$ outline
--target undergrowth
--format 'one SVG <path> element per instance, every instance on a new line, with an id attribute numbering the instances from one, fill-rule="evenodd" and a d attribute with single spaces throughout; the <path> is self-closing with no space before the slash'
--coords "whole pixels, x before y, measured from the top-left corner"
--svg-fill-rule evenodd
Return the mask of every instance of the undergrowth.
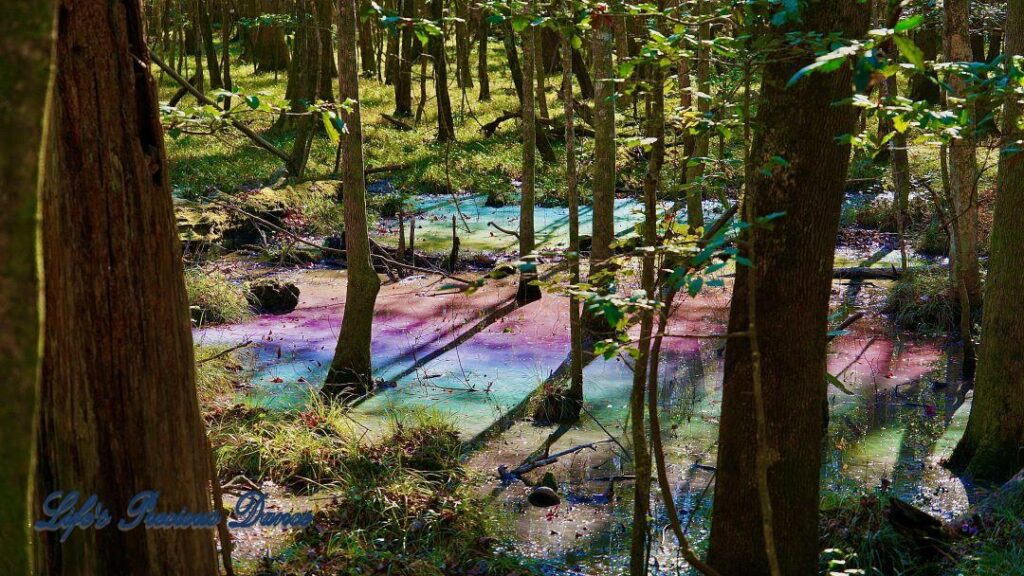
<path id="1" fill-rule="evenodd" d="M 948 271 L 940 269 L 907 273 L 894 283 L 888 294 L 884 309 L 886 313 L 891 315 L 894 322 L 903 328 L 925 332 L 934 332 L 943 331 L 954 325 L 957 315 L 957 309 L 950 292 L 950 283 Z"/>
<path id="2" fill-rule="evenodd" d="M 461 443 L 453 424 L 432 412 L 411 412 L 392 418 L 378 439 L 366 441 L 358 427 L 353 427 L 343 407 L 314 399 L 304 411 L 278 412 L 240 406 L 208 412 L 207 421 L 222 479 L 242 473 L 252 480 L 271 480 L 293 489 L 327 495 L 311 526 L 295 534 L 291 543 L 275 555 L 265 557 L 257 574 L 371 574 L 384 569 L 389 574 L 427 575 L 436 574 L 525 574 L 519 560 L 503 552 L 496 518 L 467 481 L 467 470 L 460 461 Z"/>
<path id="3" fill-rule="evenodd" d="M 196 326 L 211 324 L 240 322 L 249 319 L 253 313 L 247 299 L 247 290 L 244 284 L 232 281 L 223 272 L 196 267 L 185 270 L 185 282 L 192 320 Z"/>

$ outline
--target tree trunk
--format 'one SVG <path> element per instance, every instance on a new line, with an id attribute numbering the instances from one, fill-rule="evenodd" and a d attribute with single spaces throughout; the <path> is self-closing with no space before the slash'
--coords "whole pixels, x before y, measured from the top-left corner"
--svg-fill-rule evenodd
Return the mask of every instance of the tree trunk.
<path id="1" fill-rule="evenodd" d="M 523 103 L 523 74 L 520 65 L 515 45 L 515 35 L 510 20 L 506 19 L 503 25 L 503 44 L 505 51 L 509 70 L 519 102 Z"/>
<path id="2" fill-rule="evenodd" d="M 522 179 L 520 210 L 519 243 L 520 260 L 526 258 L 535 248 L 534 212 L 535 202 L 536 156 L 536 120 L 533 90 L 524 89 L 522 103 Z M 536 71 L 537 30 L 535 26 L 529 25 L 522 31 L 523 59 L 523 83 L 525 88 L 533 86 Z M 539 286 L 529 284 L 535 278 L 535 265 L 528 263 L 520 265 L 520 284 L 517 299 L 521 305 L 540 298 Z M 526 17 L 529 18 L 535 3 L 531 1 L 527 7 Z"/>
<path id="3" fill-rule="evenodd" d="M 400 47 L 401 27 L 389 29 L 382 28 L 382 33 L 386 34 L 387 38 L 386 45 L 385 71 L 384 77 L 386 85 L 394 85 L 397 76 L 400 59 L 399 53 Z M 400 0 L 392 0 L 388 3 L 387 10 L 398 12 L 399 4 Z"/>
<path id="4" fill-rule="evenodd" d="M 1024 167 L 1020 150 L 1013 150 L 1024 135 L 1018 124 L 1024 108 L 1012 94 L 1005 98 L 1002 139 L 1004 148 L 999 158 L 996 198 L 982 332 L 983 337 L 974 387 L 974 398 L 966 430 L 948 462 L 950 468 L 977 481 L 1000 484 L 1015 474 L 1024 464 L 1024 361 L 1020 353 L 1020 342 L 1024 341 L 1024 324 L 1020 319 L 1024 313 L 1024 268 L 1019 261 L 1024 249 Z M 1006 52 L 1011 56 L 1024 54 L 1024 0 L 1009 0 L 1006 33 Z"/>
<path id="5" fill-rule="evenodd" d="M 359 52 L 362 75 L 365 78 L 373 78 L 376 73 L 375 62 L 376 64 L 376 56 L 374 47 L 373 28 L 373 20 L 369 18 L 359 18 L 359 13 L 357 13 L 358 23 Z M 365 9 L 369 8 L 369 2 L 365 0 L 360 1 L 360 13 Z"/>
<path id="6" fill-rule="evenodd" d="M 702 180 L 705 170 L 705 160 L 709 154 L 710 132 L 703 129 L 701 132 L 693 136 L 692 152 L 688 155 L 685 181 L 689 187 L 687 191 L 687 222 L 691 233 L 704 226 Z M 710 110 L 710 50 L 704 43 L 710 39 L 710 24 L 706 21 L 709 13 L 708 0 L 699 0 L 697 7 L 698 16 L 701 20 L 698 30 L 699 43 L 696 58 L 696 70 L 697 96 L 691 98 L 696 104 L 697 115 L 703 120 Z"/>
<path id="7" fill-rule="evenodd" d="M 39 198 L 46 146 L 46 120 L 51 99 L 52 61 L 56 1 L 23 0 L 6 5 L 6 17 L 0 25 L 5 42 L 0 49 L 0 90 L 9 105 L 0 115 L 0 368 L 7 379 L 4 402 L 0 402 L 0 463 L 4 471 L 0 476 L 0 561 L 6 574 L 31 574 L 31 514 L 29 508 L 33 483 L 35 418 L 39 390 L 42 308 L 40 299 L 41 277 L 37 262 Z"/>
<path id="8" fill-rule="evenodd" d="M 465 90 L 471 89 L 473 85 L 472 75 L 470 63 L 471 49 L 471 41 L 469 31 L 469 13 L 467 4 L 467 0 L 456 0 L 455 8 L 456 14 L 461 21 L 455 21 L 455 27 L 457 58 L 457 76 L 459 87 Z"/>
<path id="9" fill-rule="evenodd" d="M 910 80 L 910 100 L 925 101 L 932 105 L 938 105 L 940 100 L 940 87 L 934 76 L 930 74 L 912 74 Z M 938 58 L 942 45 L 943 40 L 937 25 L 927 23 L 914 32 L 914 42 L 922 51 L 925 61 L 934 61 Z"/>
<path id="10" fill-rule="evenodd" d="M 908 142 L 906 133 L 896 132 L 890 141 L 892 178 L 894 184 L 895 202 L 897 210 L 897 227 L 901 256 L 901 268 L 906 269 L 908 265 L 908 256 L 906 246 L 906 237 L 909 215 L 908 208 L 911 183 Z M 894 75 L 886 80 L 890 97 L 898 96 L 898 77 Z"/>
<path id="11" fill-rule="evenodd" d="M 949 159 L 951 214 L 953 221 L 955 263 L 954 272 L 955 293 L 965 292 L 971 307 L 976 309 L 982 303 L 981 285 L 978 258 L 977 231 L 978 208 L 976 188 L 977 171 L 974 139 L 971 134 L 975 120 L 972 103 L 967 103 L 967 113 L 972 124 L 961 137 L 953 140 L 949 146 Z M 968 32 L 968 0 L 947 0 L 944 4 L 945 42 L 945 59 L 949 62 L 968 62 L 973 59 Z M 967 85 L 964 79 L 953 73 L 947 79 L 951 96 L 966 98 Z"/>
<path id="12" fill-rule="evenodd" d="M 438 128 L 437 141 L 442 143 L 456 140 L 450 98 L 448 88 L 448 82 L 445 51 L 445 38 L 444 33 L 430 37 L 429 43 L 434 73 L 435 95 L 437 106 Z M 443 0 L 431 0 L 430 4 L 431 14 L 431 19 L 443 26 Z"/>
<path id="13" fill-rule="evenodd" d="M 591 78 L 589 74 L 587 66 L 580 51 L 574 48 L 572 49 L 572 64 L 578 82 L 580 86 L 580 94 L 583 99 L 592 99 L 594 96 L 594 86 Z"/>
<path id="14" fill-rule="evenodd" d="M 614 240 L 614 198 L 616 177 L 615 160 L 615 105 L 612 99 L 615 92 L 614 73 L 612 69 L 612 55 L 614 39 L 612 17 L 600 15 L 592 19 L 592 41 L 594 76 L 596 80 L 594 102 L 594 157 L 592 183 L 593 194 L 592 209 L 592 243 L 590 259 L 590 275 L 604 271 L 612 254 L 611 244 Z M 604 317 L 597 317 L 586 308 L 583 320 L 589 332 L 596 335 L 606 333 L 609 327 Z"/>
<path id="15" fill-rule="evenodd" d="M 312 3 L 318 0 L 297 0 L 296 16 L 298 24 L 294 41 L 294 54 L 287 89 L 292 89 L 286 96 L 290 103 L 290 112 L 296 116 L 282 115 L 282 119 L 295 119 L 296 134 L 291 155 L 290 170 L 296 178 L 302 179 L 318 121 L 316 117 L 307 113 L 307 107 L 317 99 L 321 82 L 320 73 L 322 65 L 319 25 L 316 8 Z"/>
<path id="16" fill-rule="evenodd" d="M 407 117 L 412 115 L 412 69 L 414 57 L 420 52 L 414 47 L 414 37 L 412 28 L 404 25 L 401 30 L 401 41 L 398 71 L 394 85 L 396 105 L 394 115 L 398 117 Z M 416 13 L 415 0 L 399 0 L 401 7 L 401 16 L 405 19 L 415 18 Z"/>
<path id="17" fill-rule="evenodd" d="M 197 23 L 202 36 L 203 50 L 206 56 L 207 66 L 207 70 L 210 82 L 208 87 L 212 90 L 221 89 L 224 85 L 219 63 L 218 56 L 213 39 L 213 31 L 209 5 L 208 0 L 195 0 L 196 4 L 198 19 Z"/>
<path id="18" fill-rule="evenodd" d="M 143 36 L 141 2 L 61 1 L 56 52 L 57 69 L 48 162 L 43 189 L 43 249 L 46 319 L 39 420 L 35 516 L 42 519 L 44 498 L 55 491 L 79 490 L 84 495 L 94 494 L 111 511 L 124 511 L 135 494 L 146 489 L 159 492 L 158 512 L 187 510 L 206 515 L 212 511 L 211 485 L 216 479 L 197 401 L 190 322 L 155 85 L 149 73 L 149 56 Z M 39 532 L 35 540 L 35 568 L 38 574 L 217 574 L 213 529 L 147 530 L 140 527 L 125 531 L 110 526 L 102 530 L 79 530 L 62 544 L 58 532 Z"/>
<path id="19" fill-rule="evenodd" d="M 355 103 L 350 112 L 341 112 L 348 131 L 343 135 L 343 203 L 345 223 L 346 258 L 348 267 L 348 281 L 344 313 L 337 348 L 324 385 L 324 391 L 332 395 L 349 393 L 362 394 L 372 388 L 371 336 L 375 301 L 381 283 L 371 263 L 365 200 L 365 179 L 363 169 L 361 118 L 356 53 L 357 0 L 342 0 L 339 5 L 338 24 L 339 100 L 351 99 Z"/>
<path id="20" fill-rule="evenodd" d="M 783 211 L 786 226 L 752 228 L 743 233 L 741 253 L 752 260 L 753 267 L 737 266 L 728 332 L 755 331 L 757 348 L 747 336 L 727 339 L 717 470 L 708 563 L 721 574 L 769 575 L 768 540 L 772 540 L 782 575 L 818 573 L 818 519 L 821 460 L 827 321 L 834 249 L 850 153 L 850 146 L 837 143 L 836 136 L 853 131 L 857 113 L 852 107 L 833 104 L 850 96 L 850 67 L 784 87 L 796 72 L 814 59 L 814 55 L 792 47 L 766 66 L 755 125 L 756 132 L 746 167 L 747 190 L 743 199 L 747 220 Z M 788 32 L 831 31 L 848 38 L 859 38 L 867 29 L 868 15 L 858 1 L 846 0 L 810 4 L 801 14 L 801 24 L 772 28 L 776 41 L 782 41 Z M 788 163 L 767 173 L 762 169 L 777 155 Z M 754 309 L 771 312 L 758 314 L 755 326 L 750 322 Z"/>
<path id="21" fill-rule="evenodd" d="M 334 42 L 333 32 L 335 5 L 334 0 L 314 0 L 319 34 L 319 44 L 320 62 L 318 99 L 328 102 L 334 102 L 333 84 L 331 80 L 337 76 L 337 67 L 335 62 L 333 46 Z"/>
<path id="22" fill-rule="evenodd" d="M 575 145 L 574 119 L 572 78 L 573 70 L 571 45 L 567 36 L 562 36 L 562 79 L 566 166 L 566 183 L 569 218 L 569 248 L 570 282 L 577 285 L 580 281 L 579 249 L 579 202 Z M 569 389 L 567 394 L 568 410 L 562 409 L 563 419 L 573 421 L 578 420 L 584 397 L 582 331 L 578 297 L 570 294 L 570 352 Z M 565 8 L 568 13 L 568 0 L 564 0 L 566 4 Z"/>
<path id="23" fill-rule="evenodd" d="M 482 11 L 479 15 L 478 42 L 479 42 L 478 51 L 477 75 L 479 84 L 479 88 L 478 101 L 489 101 L 491 97 L 490 92 L 488 65 L 488 40 L 490 29 L 490 24 L 488 20 L 488 15 Z"/>

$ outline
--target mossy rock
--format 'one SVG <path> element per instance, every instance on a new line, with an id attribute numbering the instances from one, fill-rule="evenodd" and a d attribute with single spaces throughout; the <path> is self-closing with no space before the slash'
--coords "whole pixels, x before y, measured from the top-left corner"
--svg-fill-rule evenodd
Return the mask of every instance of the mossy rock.
<path id="1" fill-rule="evenodd" d="M 249 290 L 250 295 L 249 300 L 251 305 L 263 312 L 278 314 L 289 313 L 297 307 L 300 290 L 294 283 L 286 282 L 270 281 L 250 285 Z"/>

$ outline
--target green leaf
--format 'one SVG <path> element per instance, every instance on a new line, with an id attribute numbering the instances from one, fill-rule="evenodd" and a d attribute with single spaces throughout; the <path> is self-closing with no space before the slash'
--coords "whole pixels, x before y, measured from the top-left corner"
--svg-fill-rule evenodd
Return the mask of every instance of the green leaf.
<path id="1" fill-rule="evenodd" d="M 579 50 L 582 46 L 582 40 L 580 36 L 573 35 L 570 40 L 572 48 Z"/>
<path id="2" fill-rule="evenodd" d="M 337 129 L 336 129 L 332 120 L 330 112 L 324 111 L 322 114 L 322 121 L 328 136 L 331 143 L 337 145 L 340 139 L 340 135 Z"/>
<path id="3" fill-rule="evenodd" d="M 902 19 L 895 25 L 894 30 L 896 32 L 903 32 L 915 29 L 924 23 L 924 17 L 921 13 L 908 18 Z"/>
<path id="4" fill-rule="evenodd" d="M 844 393 L 848 395 L 854 395 L 854 393 L 841 381 L 835 376 L 827 372 L 825 373 L 826 383 L 831 384 Z"/>
<path id="5" fill-rule="evenodd" d="M 530 22 L 529 18 L 522 16 L 514 16 L 512 20 L 512 27 L 514 31 L 518 33 L 524 30 L 529 26 Z"/>
<path id="6" fill-rule="evenodd" d="M 893 39 L 899 49 L 901 54 L 908 62 L 912 63 L 917 70 L 923 70 L 925 66 L 923 52 L 910 38 L 903 36 L 894 36 Z"/>

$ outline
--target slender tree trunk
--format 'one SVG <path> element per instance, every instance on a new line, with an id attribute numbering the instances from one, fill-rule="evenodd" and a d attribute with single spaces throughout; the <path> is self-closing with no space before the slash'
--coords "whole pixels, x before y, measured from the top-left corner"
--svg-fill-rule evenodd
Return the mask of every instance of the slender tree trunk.
<path id="1" fill-rule="evenodd" d="M 386 33 L 387 37 L 386 47 L 385 70 L 385 84 L 394 85 L 397 76 L 400 59 L 399 52 L 400 48 L 401 28 L 391 29 L 386 30 L 382 28 L 382 33 Z M 398 11 L 400 0 L 391 0 L 388 6 L 388 10 Z"/>
<path id="2" fill-rule="evenodd" d="M 356 102 L 350 111 L 341 113 L 348 130 L 343 136 L 343 204 L 345 220 L 346 259 L 348 266 L 348 280 L 344 314 L 336 351 L 324 385 L 324 391 L 329 394 L 350 393 L 361 394 L 372 389 L 371 336 L 375 301 L 381 283 L 371 263 L 365 200 L 365 183 L 363 165 L 361 120 L 361 108 L 355 56 L 356 52 L 357 0 L 341 0 L 339 5 L 338 24 L 339 98 L 342 102 L 349 99 Z"/>
<path id="3" fill-rule="evenodd" d="M 545 68 L 542 63 L 537 59 L 535 53 L 535 70 L 536 106 L 539 117 L 546 120 L 550 118 L 546 96 L 547 90 Z M 539 41 L 535 42 L 539 55 Z"/>
<path id="4" fill-rule="evenodd" d="M 490 28 L 490 24 L 486 13 L 481 12 L 479 19 L 478 39 L 479 43 L 477 73 L 479 85 L 479 90 L 478 101 L 489 101 L 491 97 L 490 92 L 488 65 L 488 40 Z"/>
<path id="5" fill-rule="evenodd" d="M 191 12 L 191 19 L 192 25 L 186 37 L 188 41 L 189 54 L 193 55 L 195 60 L 196 78 L 195 86 L 201 91 L 206 92 L 206 87 L 205 74 L 202 62 L 203 56 L 203 33 L 201 24 L 200 7 L 199 0 L 188 0 Z"/>
<path id="6" fill-rule="evenodd" d="M 215 475 L 196 396 L 193 350 L 180 247 L 177 237 L 155 84 L 149 73 L 149 54 L 144 41 L 140 2 L 62 1 L 59 13 L 53 114 L 43 200 L 43 243 L 46 321 L 39 418 L 35 516 L 42 519 L 44 499 L 53 492 L 76 490 L 95 495 L 111 511 L 124 511 L 135 494 L 146 489 L 159 492 L 158 512 L 188 511 L 205 515 L 212 511 L 211 487 Z M 39 532 L 35 540 L 35 568 L 38 574 L 217 574 L 213 529 L 123 531 L 110 526 L 102 530 L 79 530 L 62 544 L 58 532 Z"/>
<path id="7" fill-rule="evenodd" d="M 210 81 L 210 90 L 222 89 L 224 85 L 220 69 L 217 52 L 214 44 L 212 22 L 208 0 L 195 0 L 197 9 L 198 21 L 199 28 L 202 36 L 203 52 L 205 53 L 207 62 L 207 69 Z"/>
<path id="8" fill-rule="evenodd" d="M 5 574 L 31 574 L 31 505 L 35 454 L 36 415 L 40 376 L 42 305 L 41 299 L 42 279 L 38 264 L 39 218 L 39 197 L 46 156 L 48 130 L 46 125 L 51 99 L 56 1 L 25 0 L 8 4 L 0 28 L 5 43 L 0 46 L 0 93 L 10 105 L 0 112 L 0 367 L 7 380 L 4 400 L 0 405 L 0 468 L 0 564 Z"/>
<path id="9" fill-rule="evenodd" d="M 906 235 L 909 215 L 908 208 L 911 183 L 908 143 L 906 133 L 896 132 L 891 140 L 891 165 L 894 188 L 895 204 L 897 211 L 897 225 L 901 256 L 901 267 L 906 269 L 908 265 L 908 256 L 906 246 Z M 887 81 L 890 96 L 894 97 L 898 96 L 898 83 L 897 76 L 893 75 Z"/>
<path id="10" fill-rule="evenodd" d="M 233 91 L 233 81 L 231 75 L 231 67 L 230 40 L 234 23 L 233 14 L 230 3 L 225 1 L 221 3 L 222 8 L 221 17 L 221 68 L 223 83 L 223 88 L 228 91 Z M 225 99 L 224 104 L 225 110 L 230 110 L 231 104 L 231 97 Z"/>
<path id="11" fill-rule="evenodd" d="M 517 95 L 519 102 L 523 103 L 523 73 L 519 61 L 515 45 L 515 35 L 510 20 L 506 19 L 503 24 L 504 28 L 503 33 L 503 45 L 505 50 L 508 67 Z"/>
<path id="12" fill-rule="evenodd" d="M 316 11 L 316 24 L 318 28 L 319 38 L 320 65 L 317 98 L 327 102 L 334 102 L 334 95 L 332 79 L 337 76 L 337 68 L 334 58 L 334 52 L 333 47 L 334 41 L 332 28 L 334 24 L 335 0 L 314 0 Z"/>
<path id="13" fill-rule="evenodd" d="M 519 245 L 520 259 L 526 258 L 535 248 L 534 212 L 535 202 L 536 156 L 536 120 L 533 90 L 525 89 L 523 93 L 522 107 L 522 180 L 520 210 Z M 533 77 L 536 72 L 537 28 L 531 25 L 525 28 L 522 33 L 523 55 L 523 88 L 533 86 Z M 520 274 L 520 283 L 517 300 L 522 304 L 538 299 L 540 295 L 539 286 L 528 284 L 536 279 L 535 266 L 531 261 L 521 265 Z M 530 13 L 536 4 L 532 1 L 527 6 L 526 18 L 531 18 Z"/>
<path id="14" fill-rule="evenodd" d="M 704 226 L 703 202 L 703 185 L 702 180 L 705 170 L 705 163 L 709 153 L 710 131 L 704 130 L 693 136 L 693 146 L 686 168 L 686 181 L 689 186 L 687 193 L 687 222 L 691 233 Z M 699 44 L 696 57 L 696 68 L 697 94 L 694 99 L 696 106 L 696 113 L 703 120 L 710 110 L 710 51 L 705 42 L 710 39 L 710 24 L 706 22 L 709 13 L 708 0 L 699 0 L 697 7 L 698 16 L 701 20 L 698 29 Z"/>
<path id="15" fill-rule="evenodd" d="M 971 307 L 975 308 L 981 305 L 981 285 L 978 258 L 977 231 L 978 208 L 976 185 L 977 170 L 974 139 L 970 132 L 973 126 L 962 137 L 953 140 L 949 146 L 950 192 L 955 248 L 955 282 L 958 286 L 962 283 Z M 945 54 L 947 62 L 968 62 L 972 60 L 972 53 L 969 39 L 968 0 L 946 0 L 944 4 L 945 40 Z M 951 91 L 951 96 L 966 97 L 966 81 L 954 73 L 948 79 L 947 83 Z M 973 105 L 967 103 L 967 114 L 974 123 Z"/>
<path id="16" fill-rule="evenodd" d="M 1024 110 L 1014 93 L 1005 98 L 1002 133 L 1002 152 L 999 159 L 997 190 L 983 318 L 982 337 L 973 403 L 966 431 L 949 460 L 950 468 L 975 480 L 999 485 L 1024 467 L 1024 358 L 1020 353 L 1020 344 L 1024 339 L 1024 299 L 1024 268 L 1019 260 L 1024 248 L 1024 166 L 1017 144 L 1024 136 L 1018 124 Z M 1024 55 L 1024 0 L 1009 0 L 1006 28 L 1006 53 L 1011 56 Z"/>
<path id="17" fill-rule="evenodd" d="M 412 115 L 412 70 L 414 55 L 418 55 L 418 50 L 414 50 L 414 39 L 412 27 L 403 26 L 401 30 L 401 47 L 397 77 L 394 85 L 396 105 L 394 115 L 398 117 L 407 117 Z M 399 0 L 401 7 L 401 16 L 405 19 L 413 19 L 416 13 L 415 0 Z"/>
<path id="18" fill-rule="evenodd" d="M 650 506 L 651 458 L 647 448 L 645 413 L 645 394 L 648 384 L 648 370 L 658 362 L 652 355 L 653 310 L 648 309 L 641 312 L 639 350 L 635 365 L 630 414 L 631 420 L 636 482 L 631 550 L 631 574 L 638 576 L 646 575 L 647 561 L 647 521 Z M 661 183 L 661 174 L 665 148 L 663 74 L 661 65 L 655 64 L 646 71 L 650 87 L 647 99 L 647 136 L 653 139 L 644 180 L 644 208 L 645 212 L 644 245 L 650 248 L 657 246 L 657 204 Z M 641 284 L 648 300 L 655 300 L 655 257 L 653 252 L 646 252 L 641 267 Z M 656 372 L 650 376 L 657 380 Z M 665 498 L 673 498 L 670 493 Z"/>
<path id="19" fill-rule="evenodd" d="M 584 60 L 581 52 L 573 47 L 572 54 L 572 62 L 576 77 L 580 87 L 580 95 L 585 100 L 594 98 L 594 86 L 589 74 L 587 65 Z"/>
<path id="20" fill-rule="evenodd" d="M 566 183 L 569 217 L 569 250 L 570 282 L 577 285 L 580 281 L 579 246 L 579 200 L 575 151 L 574 108 L 572 80 L 573 70 L 571 45 L 567 36 L 563 34 L 561 47 L 562 61 L 562 81 L 565 140 L 566 168 Z M 568 406 L 562 410 L 563 418 L 569 420 L 578 420 L 584 398 L 582 330 L 580 312 L 580 302 L 576 296 L 570 294 L 570 352 L 569 389 L 567 394 Z M 566 14 L 569 7 L 568 0 L 564 0 Z"/>
<path id="21" fill-rule="evenodd" d="M 442 143 L 452 141 L 456 139 L 448 86 L 447 68 L 445 52 L 445 38 L 443 34 L 431 36 L 429 42 L 430 50 L 433 63 L 435 90 L 435 99 L 437 104 L 438 130 L 437 140 Z M 431 0 L 430 4 L 431 14 L 431 19 L 443 27 L 443 0 Z"/>
<path id="22" fill-rule="evenodd" d="M 614 40 L 612 17 L 599 15 L 592 19 L 592 45 L 595 82 L 594 111 L 594 157 L 592 183 L 593 194 L 592 209 L 592 245 L 590 259 L 590 277 L 607 269 L 607 262 L 612 256 L 611 244 L 614 240 L 614 198 L 616 177 L 615 160 L 615 105 L 612 98 L 615 92 L 614 73 L 612 69 L 612 52 Z M 595 316 L 587 309 L 584 315 L 584 321 L 590 334 L 601 334 L 608 331 L 608 322 L 602 317 Z"/>
<path id="23" fill-rule="evenodd" d="M 472 73 L 470 64 L 471 48 L 471 42 L 469 30 L 469 13 L 467 0 L 456 0 L 455 6 L 456 14 L 460 20 L 455 23 L 456 46 L 457 52 L 457 77 L 460 88 L 467 90 L 473 87 Z"/>
<path id="24" fill-rule="evenodd" d="M 790 54 L 781 53 L 765 67 L 751 153 L 746 165 L 747 190 L 743 201 L 748 220 L 783 211 L 786 226 L 749 228 L 740 240 L 741 253 L 753 261 L 753 268 L 738 264 L 728 329 L 730 333 L 751 332 L 757 338 L 737 337 L 727 339 L 716 482 L 708 563 L 721 574 L 769 575 L 769 542 L 776 553 L 782 575 L 817 574 L 819 553 L 818 520 L 823 414 L 827 321 L 834 249 L 851 147 L 837 143 L 836 136 L 853 131 L 857 114 L 852 107 L 833 104 L 850 96 L 850 68 L 784 86 L 800 68 L 814 60 L 814 54 L 793 47 Z M 800 23 L 771 29 L 779 41 L 789 32 L 829 30 L 854 39 L 866 32 L 869 16 L 858 1 L 809 3 Z M 767 172 L 761 169 L 776 155 L 785 159 L 787 164 Z M 754 309 L 763 311 L 751 326 Z"/>
<path id="25" fill-rule="evenodd" d="M 358 40 L 362 76 L 365 78 L 373 78 L 376 74 L 376 56 L 374 46 L 374 32 L 372 19 L 366 18 L 360 18 L 357 12 L 358 24 Z M 366 0 L 362 0 L 359 7 L 361 13 L 363 9 L 369 8 L 369 2 Z"/>

